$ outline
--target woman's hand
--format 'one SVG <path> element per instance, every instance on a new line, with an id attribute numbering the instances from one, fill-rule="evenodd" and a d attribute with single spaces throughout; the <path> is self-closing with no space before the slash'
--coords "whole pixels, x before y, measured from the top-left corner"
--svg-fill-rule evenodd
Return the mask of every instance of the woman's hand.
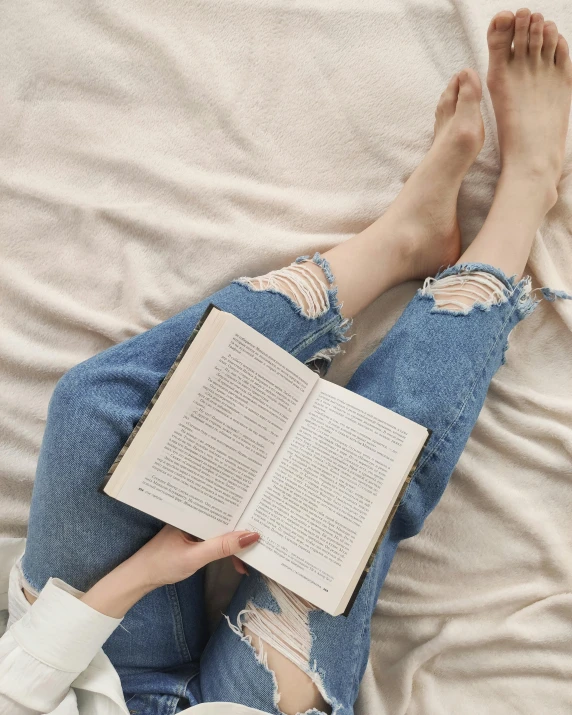
<path id="1" fill-rule="evenodd" d="M 235 555 L 244 548 L 256 542 L 260 538 L 257 532 L 241 531 L 233 532 L 201 542 L 173 526 L 165 526 L 160 532 L 131 557 L 137 564 L 146 583 L 153 588 L 163 585 L 175 583 L 187 578 L 212 561 Z"/>
<path id="2" fill-rule="evenodd" d="M 234 555 L 259 539 L 259 533 L 244 531 L 232 532 L 228 534 L 203 541 L 198 541 L 184 532 L 172 526 L 165 526 L 161 531 L 132 556 L 99 581 L 80 599 L 86 604 L 104 614 L 116 618 L 122 618 L 129 609 L 146 594 L 160 586 L 176 583 L 187 578 L 212 561 Z M 243 574 L 246 570 L 242 563 L 236 558 L 235 568 Z"/>

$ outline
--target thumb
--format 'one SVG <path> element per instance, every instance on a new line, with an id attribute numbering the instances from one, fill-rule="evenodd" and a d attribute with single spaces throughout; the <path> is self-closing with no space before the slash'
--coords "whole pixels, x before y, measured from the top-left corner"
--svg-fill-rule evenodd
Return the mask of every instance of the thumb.
<path id="1" fill-rule="evenodd" d="M 237 531 L 209 539 L 201 543 L 195 550 L 196 557 L 200 562 L 199 568 L 213 561 L 234 555 L 246 547 L 255 543 L 261 537 L 257 532 L 245 531 Z"/>

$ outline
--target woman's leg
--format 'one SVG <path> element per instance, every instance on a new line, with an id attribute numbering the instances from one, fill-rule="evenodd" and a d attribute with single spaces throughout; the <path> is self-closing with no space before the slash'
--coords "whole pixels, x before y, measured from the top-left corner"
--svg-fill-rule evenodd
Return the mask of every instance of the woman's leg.
<path id="1" fill-rule="evenodd" d="M 310 281 L 307 290 L 321 300 L 321 309 L 310 319 L 286 296 L 270 292 L 256 292 L 236 282 L 151 330 L 110 349 L 73 368 L 58 382 L 50 403 L 47 423 L 38 463 L 31 508 L 27 544 L 22 566 L 24 581 L 32 595 L 41 590 L 50 577 L 57 577 L 84 591 L 149 540 L 163 526 L 158 520 L 97 492 L 109 468 L 209 303 L 231 312 L 305 362 L 318 353 L 332 351 L 344 338 L 345 327 L 333 293 L 324 288 L 319 292 Z M 154 692 L 174 696 L 194 673 L 208 635 L 204 609 L 203 571 L 186 581 L 151 592 L 129 612 L 121 626 L 106 643 L 105 650 L 119 671 L 126 693 Z M 304 273 L 297 277 L 301 286 L 305 282 Z M 163 676 L 149 675 L 149 671 L 161 672 Z"/>
<path id="2" fill-rule="evenodd" d="M 97 492 L 108 469 L 210 301 L 233 313 L 300 359 L 309 362 L 316 356 L 328 359 L 339 347 L 346 325 L 337 304 L 335 290 L 327 289 L 328 267 L 315 262 L 284 270 L 260 279 L 243 279 L 156 327 L 73 368 L 59 382 L 51 400 L 32 501 L 27 547 L 22 566 L 25 580 L 32 595 L 42 589 L 49 577 L 58 577 L 84 591 L 153 536 L 161 526 L 157 520 Z M 479 110 L 480 87 L 474 74 L 462 82 L 459 99 L 459 77 L 454 78 L 444 94 L 438 111 L 435 142 L 425 161 L 413 175 L 393 208 L 369 229 L 348 243 L 349 251 L 332 250 L 332 258 L 351 270 L 341 268 L 337 287 L 345 300 L 344 314 L 348 318 L 388 288 L 457 260 L 460 244 L 455 215 L 456 199 L 460 183 L 482 144 L 482 122 Z M 104 648 L 119 672 L 127 694 L 177 698 L 193 675 L 207 637 L 203 603 L 203 574 L 198 574 L 187 581 L 155 591 L 134 607 Z"/>
<path id="3" fill-rule="evenodd" d="M 552 25 L 543 33 L 543 21 L 537 18 L 528 43 L 530 12 L 518 11 L 514 54 L 511 50 L 515 23 L 511 13 L 502 13 L 488 30 L 491 61 L 489 77 L 499 128 L 503 169 L 489 218 L 459 263 L 425 284 L 377 350 L 357 370 L 347 388 L 434 430 L 431 439 L 349 616 L 334 617 L 308 607 L 293 595 L 257 574 L 244 579 L 229 609 L 228 622 L 220 625 L 203 655 L 196 695 L 206 701 L 229 701 L 243 703 L 270 713 L 324 712 L 351 715 L 368 657 L 370 620 L 382 585 L 400 540 L 416 535 L 443 492 L 480 411 L 492 376 L 503 362 L 509 332 L 535 308 L 527 278 L 517 283 L 504 274 L 521 276 L 539 223 L 555 200 L 570 107 L 572 69 L 566 44 Z M 326 254 L 334 271 L 349 270 L 344 261 L 346 244 Z"/>

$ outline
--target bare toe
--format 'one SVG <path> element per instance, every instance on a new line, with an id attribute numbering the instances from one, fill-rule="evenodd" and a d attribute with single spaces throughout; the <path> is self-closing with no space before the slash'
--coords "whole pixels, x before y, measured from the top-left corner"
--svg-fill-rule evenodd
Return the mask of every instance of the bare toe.
<path id="1" fill-rule="evenodd" d="M 472 69 L 465 69 L 459 73 L 459 90 L 456 113 L 459 120 L 458 133 L 458 139 L 461 146 L 471 153 L 474 151 L 474 147 L 480 148 L 484 140 L 484 130 L 481 117 L 480 106 L 482 95 L 482 87 L 478 74 Z"/>
<path id="2" fill-rule="evenodd" d="M 458 111 L 464 103 L 473 102 L 479 103 L 482 96 L 482 89 L 480 79 L 476 71 L 470 68 L 468 68 L 461 71 L 459 75 L 459 100 L 457 106 Z"/>
<path id="3" fill-rule="evenodd" d="M 451 164 L 460 165 L 460 171 L 465 172 L 478 153 L 484 140 L 484 131 L 480 105 L 482 94 L 481 82 L 476 72 L 469 68 L 453 76 L 441 97 L 435 115 L 435 140 L 441 148 L 442 154 L 441 160 L 452 150 L 455 158 Z"/>
<path id="4" fill-rule="evenodd" d="M 544 19 L 541 13 L 533 13 L 531 17 L 531 22 L 529 32 L 529 54 L 531 58 L 539 60 L 543 43 L 543 35 Z"/>
<path id="5" fill-rule="evenodd" d="M 459 74 L 454 74 L 442 94 L 438 103 L 435 115 L 438 120 L 441 117 L 451 117 L 455 112 L 459 90 Z"/>
<path id="6" fill-rule="evenodd" d="M 528 37 L 531 15 L 530 10 L 526 8 L 518 10 L 515 17 L 514 51 L 516 59 L 521 59 L 527 55 L 528 49 Z"/>
<path id="7" fill-rule="evenodd" d="M 572 65 L 570 61 L 569 54 L 569 49 L 568 44 L 565 38 L 561 35 L 559 35 L 559 39 L 557 45 L 555 55 L 555 59 L 556 65 L 562 68 L 567 68 L 569 71 L 572 70 Z"/>
<path id="8" fill-rule="evenodd" d="M 559 35 L 557 27 L 554 22 L 549 21 L 544 24 L 542 56 L 543 59 L 548 62 L 554 62 L 555 52 L 558 41 Z"/>
<path id="9" fill-rule="evenodd" d="M 503 11 L 494 16 L 489 27 L 487 37 L 491 60 L 493 62 L 497 61 L 501 62 L 510 60 L 514 31 L 514 16 L 512 12 L 508 11 Z"/>

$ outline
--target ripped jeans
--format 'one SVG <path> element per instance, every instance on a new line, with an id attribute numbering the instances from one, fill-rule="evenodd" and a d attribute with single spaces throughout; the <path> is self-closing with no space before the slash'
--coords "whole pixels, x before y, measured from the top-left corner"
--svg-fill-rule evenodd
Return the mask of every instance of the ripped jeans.
<path id="1" fill-rule="evenodd" d="M 206 618 L 203 571 L 178 584 L 159 588 L 136 604 L 103 648 L 119 673 L 129 709 L 141 715 L 170 715 L 198 702 L 236 702 L 276 715 L 280 712 L 274 677 L 241 632 L 245 623 L 308 673 L 336 715 L 351 715 L 368 657 L 371 619 L 378 596 L 399 542 L 418 533 L 443 492 L 481 410 L 491 378 L 503 362 L 509 333 L 535 306 L 527 278 L 517 284 L 489 265 L 450 267 L 434 279 L 428 279 L 375 352 L 357 370 L 346 387 L 431 429 L 433 434 L 348 617 L 335 617 L 308 607 L 255 572 L 244 577 L 215 633 L 209 637 Z M 40 591 L 50 577 L 57 577 L 84 591 L 149 540 L 163 526 L 159 521 L 97 492 L 104 476 L 210 301 L 232 313 L 304 362 L 326 364 L 348 337 L 334 289 L 297 281 L 290 286 L 297 301 L 282 292 L 279 276 L 254 282 L 243 278 L 163 323 L 74 367 L 59 381 L 52 398 L 34 486 L 27 546 L 22 565 L 25 580 L 33 591 Z M 329 266 L 316 255 L 314 259 L 332 284 Z"/>

